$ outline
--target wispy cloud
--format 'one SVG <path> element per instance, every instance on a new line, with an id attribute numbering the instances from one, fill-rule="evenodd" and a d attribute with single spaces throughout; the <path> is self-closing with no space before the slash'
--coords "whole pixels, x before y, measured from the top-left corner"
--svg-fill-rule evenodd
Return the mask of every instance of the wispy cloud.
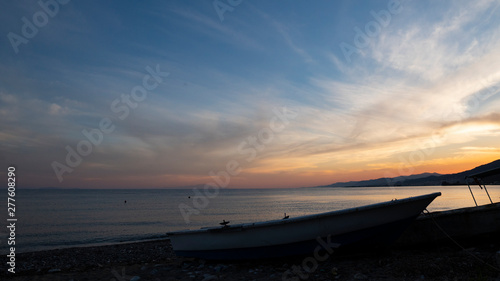
<path id="1" fill-rule="evenodd" d="M 477 5 L 468 4 L 448 12 L 439 21 L 429 21 L 425 18 L 405 24 L 405 17 L 395 18 L 389 27 L 383 30 L 367 54 L 377 62 L 372 73 L 355 73 L 349 71 L 332 55 L 333 64 L 351 78 L 347 81 L 328 78 L 312 79 L 315 84 L 324 89 L 323 99 L 333 106 L 348 110 L 356 120 L 353 136 L 359 137 L 364 134 L 367 140 L 378 140 L 377 133 L 381 131 L 397 133 L 401 136 L 419 134 L 428 129 L 432 122 L 466 119 L 472 116 L 474 105 L 463 102 L 498 82 L 499 69 L 494 67 L 500 60 L 500 42 L 497 35 L 500 30 L 494 25 L 488 27 L 488 31 L 480 39 L 474 32 L 474 26 L 489 10 L 497 8 L 498 2 L 485 1 Z M 407 17 L 416 12 L 411 8 L 405 8 Z M 475 101 L 480 104 L 484 103 L 484 96 Z"/>
<path id="2" fill-rule="evenodd" d="M 313 60 L 311 56 L 302 48 L 301 48 L 293 41 L 289 31 L 287 27 L 283 24 L 275 21 L 273 21 L 273 25 L 279 33 L 283 38 L 286 43 L 290 48 L 292 50 L 299 55 L 303 57 L 306 62 L 313 62 Z"/>
<path id="3" fill-rule="evenodd" d="M 369 54 L 383 66 L 402 71 L 417 78 L 424 79 L 428 81 L 436 81 L 454 72 L 459 68 L 471 63 L 486 53 L 493 51 L 498 43 L 498 30 L 494 24 L 489 26 L 481 23 L 483 17 L 491 11 L 498 8 L 498 2 L 492 1 L 482 1 L 478 3 L 464 3 L 446 11 L 441 19 L 434 21 L 430 21 L 425 17 L 417 17 L 415 21 L 405 21 L 402 17 L 394 19 L 397 21 L 384 30 Z M 414 16 L 421 13 L 410 6 L 404 9 L 405 16 Z M 485 29 L 478 35 L 477 28 Z"/>
<path id="4" fill-rule="evenodd" d="M 214 38 L 232 45 L 236 45 L 241 48 L 250 48 L 260 50 L 262 50 L 262 46 L 254 39 L 245 35 L 245 34 L 234 29 L 230 23 L 221 23 L 217 17 L 212 17 L 198 13 L 192 10 L 182 9 L 176 9 L 172 11 L 178 15 L 183 17 L 188 20 L 187 24 L 192 26 L 192 28 L 209 36 L 209 38 Z"/>
<path id="5" fill-rule="evenodd" d="M 49 163 L 66 157 L 66 146 L 74 146 L 83 138 L 81 130 L 95 128 L 103 117 L 109 117 L 117 126 L 65 181 L 68 186 L 128 185 L 133 186 L 147 178 L 150 186 L 180 186 L 203 183 L 209 179 L 208 171 L 224 168 L 228 160 L 234 159 L 246 164 L 243 171 L 233 182 L 238 186 L 252 186 L 267 178 L 270 186 L 298 185 L 312 179 L 334 181 L 331 177 L 350 174 L 358 176 L 380 173 L 397 165 L 401 158 L 430 143 L 435 151 L 419 164 L 443 165 L 471 153 L 482 159 L 498 153 L 495 148 L 499 130 L 500 84 L 500 36 L 499 3 L 495 1 L 441 3 L 425 2 L 406 2 L 401 14 L 393 15 L 390 24 L 370 40 L 370 44 L 346 63 L 337 47 L 339 42 L 353 39 L 353 27 L 361 27 L 373 20 L 371 12 L 385 8 L 379 3 L 295 3 L 286 5 L 264 2 L 244 2 L 221 23 L 210 2 L 193 5 L 180 1 L 152 2 L 126 6 L 112 3 L 88 4 L 70 4 L 16 57 L 1 51 L 0 74 L 4 79 L 0 87 L 0 142 L 0 160 L 17 161 L 30 173 L 31 184 L 55 185 L 57 180 Z M 142 81 L 146 66 L 158 64 L 172 74 L 123 120 L 119 120 L 110 108 L 111 102 L 125 94 Z M 245 156 L 238 152 L 238 145 L 267 126 L 275 108 L 284 106 L 301 113 L 250 163 L 245 163 Z M 8 4 L 16 11 L 1 19 L 1 30 L 20 29 L 20 17 L 32 15 L 39 7 L 26 4 Z"/>

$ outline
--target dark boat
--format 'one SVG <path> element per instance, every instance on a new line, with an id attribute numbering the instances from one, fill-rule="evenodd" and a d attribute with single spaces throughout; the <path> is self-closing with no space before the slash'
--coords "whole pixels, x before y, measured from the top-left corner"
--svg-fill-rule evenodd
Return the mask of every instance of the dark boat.
<path id="1" fill-rule="evenodd" d="M 167 233 L 170 238 L 175 253 L 179 256 L 209 259 L 251 259 L 281 257 L 285 256 L 310 254 L 317 250 L 319 245 L 341 247 L 361 245 L 377 246 L 388 245 L 395 241 L 400 235 L 441 192 L 419 196 L 330 212 L 278 220 L 234 225 L 224 224 L 223 226 L 173 232 Z"/>
<path id="2" fill-rule="evenodd" d="M 485 183 L 488 178 L 494 177 L 500 175 L 500 168 L 496 168 L 478 173 L 467 175 L 465 179 L 474 202 L 475 206 L 451 210 L 428 213 L 420 215 L 397 241 L 397 245 L 403 247 L 420 245 L 425 246 L 440 244 L 446 241 L 453 243 L 475 244 L 490 241 L 496 242 L 500 236 L 500 203 L 494 203 L 487 189 Z M 478 206 L 477 202 L 471 187 L 472 182 L 476 184 L 484 190 L 491 204 Z"/>

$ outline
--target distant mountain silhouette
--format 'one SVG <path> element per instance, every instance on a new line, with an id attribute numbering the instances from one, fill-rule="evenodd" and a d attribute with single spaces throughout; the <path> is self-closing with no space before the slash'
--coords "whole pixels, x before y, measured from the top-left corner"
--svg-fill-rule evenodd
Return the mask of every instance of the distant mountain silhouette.
<path id="1" fill-rule="evenodd" d="M 476 168 L 458 173 L 452 174 L 425 173 L 407 176 L 403 176 L 391 178 L 383 178 L 361 181 L 339 182 L 321 187 L 359 187 L 382 186 L 422 186 L 445 185 L 466 185 L 465 177 L 475 174 L 480 173 L 494 169 L 500 169 L 500 159 L 490 163 L 476 167 Z M 483 179 L 484 184 L 500 184 L 500 174 L 493 176 L 489 176 Z"/>

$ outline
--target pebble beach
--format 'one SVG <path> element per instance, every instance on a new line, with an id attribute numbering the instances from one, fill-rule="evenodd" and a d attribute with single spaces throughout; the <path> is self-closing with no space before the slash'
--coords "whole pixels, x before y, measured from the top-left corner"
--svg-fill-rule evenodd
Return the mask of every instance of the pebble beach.
<path id="1" fill-rule="evenodd" d="M 489 244 L 463 249 L 453 245 L 438 245 L 424 249 L 389 249 L 383 252 L 360 253 L 352 254 L 347 253 L 333 254 L 323 261 L 315 261 L 310 257 L 296 257 L 292 258 L 237 262 L 227 261 L 209 261 L 197 259 L 177 257 L 173 251 L 168 239 L 153 241 L 90 247 L 69 248 L 18 254 L 16 260 L 16 274 L 7 272 L 6 264 L 2 264 L 1 280 L 24 281 L 29 280 L 52 281 L 114 280 L 123 281 L 151 280 L 155 281 L 172 280 L 305 280 L 500 280 L 500 261 L 499 244 Z"/>

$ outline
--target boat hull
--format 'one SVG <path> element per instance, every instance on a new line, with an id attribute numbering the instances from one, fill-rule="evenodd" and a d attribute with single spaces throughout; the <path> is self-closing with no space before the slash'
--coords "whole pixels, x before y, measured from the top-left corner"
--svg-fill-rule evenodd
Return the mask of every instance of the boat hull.
<path id="1" fill-rule="evenodd" d="M 479 241 L 486 242 L 490 236 L 494 242 L 500 235 L 500 203 L 495 203 L 491 204 L 437 212 L 421 215 L 404 231 L 402 235 L 396 243 L 397 246 L 404 247 L 410 247 L 430 245 L 441 245 L 447 241 L 452 243 L 450 237 L 466 244 L 469 242 L 477 243 Z"/>
<path id="2" fill-rule="evenodd" d="M 174 232 L 168 233 L 175 252 L 178 256 L 193 257 L 208 259 L 248 259 L 267 258 L 309 254 L 321 250 L 330 252 L 339 247 L 354 246 L 367 246 L 371 247 L 387 245 L 396 240 L 399 236 L 411 223 L 440 193 L 435 193 L 426 195 L 331 212 L 281 220 L 196 230 Z"/>

